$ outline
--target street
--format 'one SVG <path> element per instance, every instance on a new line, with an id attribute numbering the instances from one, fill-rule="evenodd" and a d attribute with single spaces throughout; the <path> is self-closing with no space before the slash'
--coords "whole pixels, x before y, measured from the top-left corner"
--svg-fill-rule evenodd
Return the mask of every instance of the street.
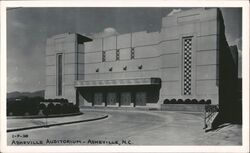
<path id="1" fill-rule="evenodd" d="M 155 111 L 140 111 L 110 110 L 82 110 L 83 112 L 92 111 L 102 112 L 109 115 L 109 117 L 105 119 L 96 121 L 80 123 L 44 128 L 8 133 L 8 145 L 53 145 L 240 145 L 242 142 L 241 126 L 237 125 L 231 125 L 219 130 L 205 133 L 203 129 L 204 126 L 202 113 Z M 27 137 L 18 138 L 14 136 L 24 135 Z M 25 144 L 22 143 L 26 140 Z"/>

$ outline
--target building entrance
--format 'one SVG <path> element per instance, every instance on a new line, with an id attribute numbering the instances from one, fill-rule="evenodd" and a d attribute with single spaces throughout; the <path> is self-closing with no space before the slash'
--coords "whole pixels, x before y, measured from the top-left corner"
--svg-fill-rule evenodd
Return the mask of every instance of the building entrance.
<path id="1" fill-rule="evenodd" d="M 121 105 L 126 106 L 130 106 L 131 100 L 131 93 L 129 92 L 122 92 L 121 95 Z"/>
<path id="2" fill-rule="evenodd" d="M 136 95 L 135 101 L 136 101 L 135 105 L 138 106 L 146 106 L 146 92 L 137 92 Z"/>
<path id="3" fill-rule="evenodd" d="M 110 93 L 107 93 L 107 98 L 106 102 L 107 100 L 107 105 L 116 105 L 117 100 L 117 96 L 116 93 L 112 92 L 108 92 Z"/>
<path id="4" fill-rule="evenodd" d="M 103 99 L 103 94 L 101 93 L 94 93 L 94 105 L 102 105 Z"/>

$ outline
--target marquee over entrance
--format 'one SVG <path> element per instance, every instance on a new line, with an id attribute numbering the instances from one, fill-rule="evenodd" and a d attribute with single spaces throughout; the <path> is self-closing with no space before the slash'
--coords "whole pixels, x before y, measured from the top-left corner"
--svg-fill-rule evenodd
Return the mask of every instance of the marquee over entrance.
<path id="1" fill-rule="evenodd" d="M 143 85 L 160 85 L 161 83 L 161 79 L 159 78 L 136 78 L 132 79 L 125 79 L 107 80 L 94 80 L 90 81 L 78 80 L 75 81 L 75 87 L 87 87 L 104 86 L 126 86 Z"/>

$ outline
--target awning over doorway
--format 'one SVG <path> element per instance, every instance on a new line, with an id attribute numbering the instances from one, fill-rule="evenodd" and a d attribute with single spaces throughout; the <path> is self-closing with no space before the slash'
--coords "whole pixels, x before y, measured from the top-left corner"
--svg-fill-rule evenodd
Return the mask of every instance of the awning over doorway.
<path id="1" fill-rule="evenodd" d="M 160 85 L 161 83 L 161 79 L 159 78 L 135 78 L 133 79 L 125 79 L 107 80 L 93 80 L 89 81 L 81 80 L 76 80 L 75 83 L 75 87 L 89 87 L 106 86 L 126 86 L 143 85 Z"/>

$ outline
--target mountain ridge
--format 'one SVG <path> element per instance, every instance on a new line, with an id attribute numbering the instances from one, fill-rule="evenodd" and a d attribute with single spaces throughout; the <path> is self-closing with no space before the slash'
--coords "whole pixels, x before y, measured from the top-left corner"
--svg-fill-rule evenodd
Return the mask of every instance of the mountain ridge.
<path id="1" fill-rule="evenodd" d="M 28 97 L 32 98 L 33 97 L 44 97 L 45 90 L 37 90 L 39 91 L 29 92 L 22 92 L 16 91 L 7 93 L 7 99 L 11 98 L 15 98 Z"/>

